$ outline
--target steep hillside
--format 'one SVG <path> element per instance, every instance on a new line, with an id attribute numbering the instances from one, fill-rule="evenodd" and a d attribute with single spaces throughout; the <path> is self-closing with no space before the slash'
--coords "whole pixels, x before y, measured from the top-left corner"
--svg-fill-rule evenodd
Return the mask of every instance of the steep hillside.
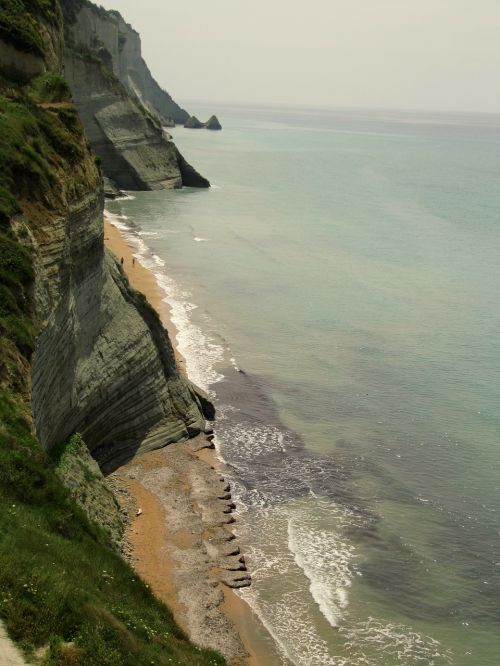
<path id="1" fill-rule="evenodd" d="M 220 656 L 193 647 L 175 625 L 171 615 L 114 551 L 112 530 L 98 517 L 109 495 L 102 497 L 100 471 L 85 460 L 85 444 L 103 468 L 112 468 L 135 453 L 188 437 L 205 426 L 202 410 L 192 386 L 179 374 L 167 334 L 143 296 L 132 290 L 120 267 L 103 249 L 103 189 L 100 168 L 91 152 L 62 74 L 63 20 L 58 0 L 3 0 L 0 9 L 0 590 L 0 617 L 9 633 L 31 658 L 47 664 L 222 664 Z M 81 497 L 77 475 L 92 476 L 92 496 Z M 98 521 L 92 523 L 75 499 Z M 71 495 L 59 479 L 70 479 Z M 82 435 L 75 446 L 74 432 Z"/>
<path id="2" fill-rule="evenodd" d="M 151 102 L 149 91 L 155 90 L 154 99 L 158 100 L 167 95 L 154 83 L 140 55 L 140 41 L 137 33 L 130 28 L 117 13 L 106 11 L 85 0 L 63 0 L 66 41 L 64 56 L 64 75 L 69 84 L 88 138 L 95 153 L 100 157 L 104 173 L 119 188 L 131 190 L 149 190 L 187 186 L 208 187 L 210 183 L 185 162 L 175 145 L 162 129 L 163 115 Z M 144 83 L 145 71 L 151 82 Z M 141 85 L 132 82 L 141 77 Z"/>
<path id="3" fill-rule="evenodd" d="M 158 117 L 164 126 L 171 126 L 177 123 L 182 125 L 190 115 L 173 101 L 171 96 L 159 86 L 142 57 L 140 35 L 115 11 L 106 11 L 87 0 L 61 0 L 65 18 L 67 43 L 73 47 L 95 52 L 104 48 L 110 56 L 112 71 L 129 92 L 136 97 L 147 110 Z"/>

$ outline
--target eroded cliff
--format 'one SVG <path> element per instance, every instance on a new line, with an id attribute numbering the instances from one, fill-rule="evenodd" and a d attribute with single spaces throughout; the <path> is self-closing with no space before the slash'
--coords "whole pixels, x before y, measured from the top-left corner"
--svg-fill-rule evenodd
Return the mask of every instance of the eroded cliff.
<path id="1" fill-rule="evenodd" d="M 183 186 L 208 187 L 210 183 L 192 167 L 186 170 L 176 147 L 162 128 L 162 124 L 172 124 L 171 112 L 178 118 L 187 116 L 155 82 L 142 58 L 139 35 L 127 24 L 117 12 L 108 12 L 84 0 L 63 0 L 66 40 L 64 59 L 64 75 L 70 86 L 73 96 L 92 148 L 100 158 L 105 175 L 120 188 L 131 190 L 178 188 Z"/>
<path id="2" fill-rule="evenodd" d="M 77 48 L 83 48 L 89 51 L 106 50 L 110 57 L 111 70 L 129 92 L 137 98 L 148 111 L 159 117 L 163 125 L 183 124 L 190 115 L 177 104 L 167 92 L 162 89 L 153 77 L 142 55 L 140 34 L 131 27 L 117 11 L 107 11 L 86 0 L 61 0 L 65 17 L 67 42 Z"/>
<path id="3" fill-rule="evenodd" d="M 63 17 L 57 0 L 3 0 L 0 10 L 0 584 L 0 614 L 9 633 L 31 657 L 41 654 L 45 664 L 75 663 L 166 664 L 171 660 L 195 664 L 223 663 L 219 656 L 193 648 L 176 627 L 168 610 L 156 600 L 120 557 L 110 548 L 110 531 L 101 519 L 103 502 L 80 492 L 78 474 L 99 476 L 92 490 L 98 495 L 102 480 L 96 467 L 67 465 L 65 474 L 58 474 L 53 454 L 77 431 L 82 434 L 78 451 L 82 461 L 85 444 L 104 469 L 112 468 L 141 450 L 159 447 L 197 433 L 205 425 L 202 410 L 192 386 L 178 373 L 169 339 L 158 318 L 142 296 L 131 288 L 121 268 L 103 248 L 103 184 L 101 171 L 87 141 L 62 73 Z M 90 516 L 81 510 L 59 480 L 71 478 L 73 496 Z"/>

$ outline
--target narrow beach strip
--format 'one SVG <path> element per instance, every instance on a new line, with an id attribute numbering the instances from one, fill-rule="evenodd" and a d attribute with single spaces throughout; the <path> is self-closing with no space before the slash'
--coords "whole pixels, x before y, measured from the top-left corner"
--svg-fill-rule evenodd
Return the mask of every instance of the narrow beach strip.
<path id="1" fill-rule="evenodd" d="M 222 466 L 205 435 L 201 433 L 197 438 L 139 456 L 112 474 L 112 485 L 121 504 L 127 511 L 130 518 L 125 539 L 128 558 L 135 569 L 157 596 L 169 606 L 178 624 L 195 643 L 221 651 L 231 666 L 272 666 L 257 645 L 250 644 L 247 628 L 253 619 L 252 610 L 231 588 L 249 584 L 244 558 L 230 529 L 234 520 L 230 489 L 221 473 Z M 171 339 L 179 366 L 185 373 L 185 361 L 176 348 L 176 330 L 170 319 L 169 305 L 164 302 L 165 296 L 153 273 L 140 263 L 120 230 L 104 219 L 105 245 L 120 262 L 132 286 L 143 293 L 158 313 Z"/>

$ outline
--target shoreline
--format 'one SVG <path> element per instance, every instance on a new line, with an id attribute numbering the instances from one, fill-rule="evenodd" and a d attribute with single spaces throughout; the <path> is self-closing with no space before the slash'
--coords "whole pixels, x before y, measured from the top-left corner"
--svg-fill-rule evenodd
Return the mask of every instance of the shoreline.
<path id="1" fill-rule="evenodd" d="M 132 287 L 145 295 L 149 303 L 158 313 L 164 327 L 167 331 L 172 344 L 176 360 L 182 373 L 186 375 L 186 361 L 178 349 L 176 343 L 178 331 L 171 319 L 169 305 L 164 302 L 165 294 L 157 282 L 153 273 L 142 265 L 139 260 L 135 259 L 131 247 L 118 229 L 104 216 L 104 243 L 106 248 L 111 251 L 119 261 L 123 258 L 122 267 Z"/>
<path id="2" fill-rule="evenodd" d="M 272 666 L 275 662 L 250 641 L 247 628 L 256 621 L 252 608 L 231 589 L 248 584 L 250 577 L 246 571 L 245 560 L 228 526 L 235 521 L 232 512 L 234 508 L 225 479 L 221 476 L 222 466 L 206 436 L 201 435 L 193 439 L 141 455 L 111 474 L 120 504 L 126 496 L 129 518 L 125 539 L 130 562 L 158 597 L 168 605 L 179 625 L 195 643 L 219 650 L 231 666 Z M 121 263 L 132 287 L 142 292 L 158 313 L 169 335 L 180 370 L 186 375 L 186 362 L 176 347 L 177 330 L 171 321 L 169 305 L 164 301 L 165 295 L 152 272 L 134 258 L 132 248 L 116 226 L 104 217 L 104 244 Z"/>

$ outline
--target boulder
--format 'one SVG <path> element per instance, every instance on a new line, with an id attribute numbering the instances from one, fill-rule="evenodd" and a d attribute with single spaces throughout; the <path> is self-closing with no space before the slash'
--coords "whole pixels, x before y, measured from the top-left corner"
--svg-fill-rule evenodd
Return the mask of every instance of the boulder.
<path id="1" fill-rule="evenodd" d="M 215 115 L 212 115 L 209 119 L 205 124 L 205 128 L 211 130 L 220 130 L 223 128 L 222 127 L 218 119 Z"/>
<path id="2" fill-rule="evenodd" d="M 190 116 L 184 125 L 185 128 L 196 129 L 202 128 L 204 127 L 203 123 L 200 122 L 196 116 Z"/>

